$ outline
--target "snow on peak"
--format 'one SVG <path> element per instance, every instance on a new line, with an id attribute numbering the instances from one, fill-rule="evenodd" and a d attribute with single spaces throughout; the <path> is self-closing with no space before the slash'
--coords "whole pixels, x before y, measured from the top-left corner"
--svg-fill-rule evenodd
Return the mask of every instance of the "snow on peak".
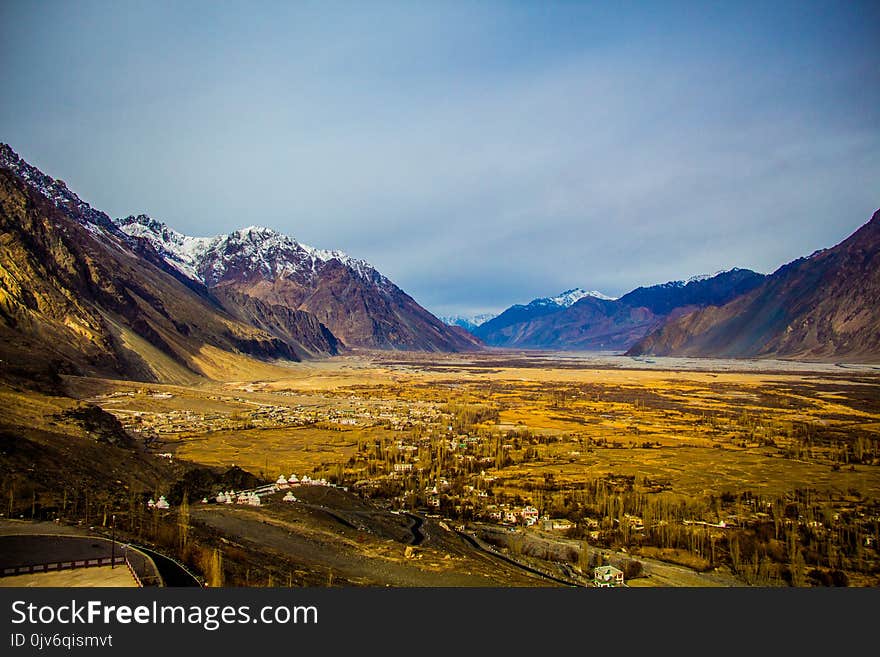
<path id="1" fill-rule="evenodd" d="M 701 274 L 690 277 L 684 281 L 684 285 L 686 285 L 711 279 L 721 273 L 720 271 L 712 274 Z"/>
<path id="2" fill-rule="evenodd" d="M 207 238 L 189 237 L 169 227 L 165 223 L 143 214 L 131 216 L 115 221 L 121 230 L 131 237 L 146 239 L 165 260 L 170 265 L 188 277 L 194 280 L 201 280 L 198 271 L 200 262 L 217 238 Z"/>
<path id="3" fill-rule="evenodd" d="M 596 290 L 584 290 L 580 288 L 575 288 L 565 291 L 553 297 L 548 298 L 545 300 L 560 306 L 567 307 L 572 305 L 583 298 L 590 297 L 608 301 L 613 301 L 617 298 L 608 296 Z"/>
<path id="4" fill-rule="evenodd" d="M 717 271 L 711 274 L 702 274 L 693 276 L 682 282 L 685 285 L 712 279 L 723 274 L 733 272 L 739 270 L 736 267 L 731 269 Z"/>
<path id="5" fill-rule="evenodd" d="M 117 222 L 121 229 L 130 236 L 147 239 L 167 262 L 189 278 L 211 285 L 218 283 L 231 271 L 258 273 L 271 280 L 298 275 L 308 277 L 314 276 L 317 270 L 335 260 L 354 271 L 361 279 L 381 285 L 391 283 L 366 261 L 355 259 L 340 251 L 319 250 L 304 244 L 271 228 L 254 225 L 235 230 L 228 234 L 209 237 L 191 237 L 175 231 L 162 222 L 143 215 L 128 217 Z"/>

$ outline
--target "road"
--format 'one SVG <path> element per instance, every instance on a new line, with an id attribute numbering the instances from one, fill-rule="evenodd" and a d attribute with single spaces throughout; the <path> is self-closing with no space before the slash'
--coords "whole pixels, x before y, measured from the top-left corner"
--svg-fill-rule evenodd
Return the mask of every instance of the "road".
<path id="1" fill-rule="evenodd" d="M 165 586 L 172 587 L 199 587 L 202 585 L 193 574 L 181 564 L 175 560 L 154 550 L 138 545 L 131 544 L 133 547 L 145 553 L 152 558 L 161 576 Z"/>
<path id="2" fill-rule="evenodd" d="M 423 518 L 413 513 L 406 513 L 407 516 L 413 520 L 413 525 L 409 528 L 413 535 L 412 541 L 409 543 L 413 546 L 418 546 L 424 541 L 425 535 L 421 528 L 424 522 Z"/>

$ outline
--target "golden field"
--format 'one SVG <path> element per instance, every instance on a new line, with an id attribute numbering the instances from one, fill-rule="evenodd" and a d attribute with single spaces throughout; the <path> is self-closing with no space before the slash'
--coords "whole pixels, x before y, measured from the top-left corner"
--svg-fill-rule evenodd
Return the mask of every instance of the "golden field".
<path id="1" fill-rule="evenodd" d="M 876 369 L 836 370 L 832 365 L 791 365 L 797 371 L 703 371 L 594 367 L 568 359 L 555 368 L 553 359 L 498 353 L 459 356 L 373 353 L 274 368 L 272 378 L 181 386 L 75 379 L 68 381 L 73 395 L 98 404 L 129 426 L 134 413 L 161 420 L 171 412 L 185 409 L 209 420 L 209 431 L 186 425 L 158 432 L 155 449 L 207 465 L 235 465 L 267 474 L 306 472 L 347 462 L 360 442 L 395 438 L 430 428 L 430 421 L 393 429 L 388 418 L 405 418 L 411 408 L 438 408 L 450 404 L 479 405 L 497 410 L 497 418 L 476 427 L 488 434 L 515 431 L 556 437 L 557 441 L 537 446 L 538 457 L 504 469 L 507 485 L 542 479 L 547 472 L 572 484 L 610 473 L 639 476 L 686 495 L 746 488 L 774 495 L 801 486 L 844 491 L 854 488 L 872 497 L 880 494 L 880 468 L 856 460 L 855 451 L 875 449 L 880 437 L 880 374 Z M 308 424 L 273 422 L 257 427 L 248 418 L 262 406 L 302 409 Z M 362 408 L 374 415 L 349 426 L 328 419 L 335 411 Z M 832 471 L 831 464 L 840 461 L 847 466 Z M 115 392 L 132 396 L 106 397 Z"/>

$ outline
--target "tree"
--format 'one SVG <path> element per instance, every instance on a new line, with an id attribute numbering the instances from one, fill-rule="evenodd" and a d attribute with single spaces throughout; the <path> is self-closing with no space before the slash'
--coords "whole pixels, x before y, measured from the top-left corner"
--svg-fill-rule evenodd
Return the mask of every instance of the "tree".
<path id="1" fill-rule="evenodd" d="M 580 550 L 578 554 L 578 568 L 585 573 L 589 573 L 591 566 L 591 562 L 589 548 L 588 544 L 586 540 L 581 540 Z"/>
<path id="2" fill-rule="evenodd" d="M 789 535 L 789 551 L 791 579 L 791 585 L 795 587 L 802 587 L 806 586 L 805 562 L 802 553 L 798 544 L 797 529 L 792 529 Z"/>
<path id="3" fill-rule="evenodd" d="M 188 498 L 188 492 L 184 491 L 183 497 L 179 508 L 178 517 L 178 523 L 180 546 L 182 550 L 186 548 L 188 540 L 190 516 Z"/>
<path id="4" fill-rule="evenodd" d="M 224 584 L 224 575 L 222 553 L 219 548 L 215 548 L 212 553 L 208 569 L 207 568 L 206 578 L 208 586 L 213 587 L 222 587 Z"/>
<path id="5" fill-rule="evenodd" d="M 627 580 L 641 576 L 643 572 L 643 563 L 637 560 L 629 559 L 623 565 L 624 578 Z"/>

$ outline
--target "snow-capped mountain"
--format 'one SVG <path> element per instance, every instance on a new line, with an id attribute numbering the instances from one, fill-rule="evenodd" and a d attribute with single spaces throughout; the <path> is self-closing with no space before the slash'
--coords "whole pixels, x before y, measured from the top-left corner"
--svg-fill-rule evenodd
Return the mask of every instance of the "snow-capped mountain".
<path id="1" fill-rule="evenodd" d="M 316 249 L 270 228 L 254 226 L 211 237 L 191 237 L 174 230 L 162 222 L 143 214 L 119 220 L 117 224 L 130 238 L 145 241 L 172 267 L 182 274 L 205 286 L 238 314 L 250 311 L 252 304 L 246 299 L 256 299 L 271 306 L 306 311 L 313 314 L 348 346 L 454 351 L 476 347 L 479 341 L 451 329 L 425 310 L 367 261 L 354 258 L 341 251 Z"/>
<path id="2" fill-rule="evenodd" d="M 724 275 L 739 272 L 747 272 L 752 270 L 743 269 L 736 267 L 724 270 L 719 270 L 713 273 L 707 273 L 695 275 L 685 279 L 675 280 L 666 282 L 648 287 L 636 289 L 663 289 L 674 288 L 678 289 L 686 287 L 693 284 L 698 284 L 703 282 L 712 280 Z"/>
<path id="3" fill-rule="evenodd" d="M 837 245 L 787 263 L 768 276 L 762 278 L 759 286 L 724 303 L 713 303 L 684 316 L 673 318 L 631 348 L 627 355 L 694 356 L 720 358 L 756 358 L 769 357 L 868 363 L 880 361 L 880 247 L 880 209 L 869 221 Z"/>
<path id="4" fill-rule="evenodd" d="M 530 334 L 534 327 L 552 324 L 556 316 L 591 301 L 600 306 L 614 303 L 614 299 L 598 291 L 590 291 L 579 288 L 572 288 L 550 297 L 535 298 L 527 304 L 515 304 L 496 316 L 473 329 L 473 333 L 487 344 L 498 346 L 536 346 L 526 334 Z"/>
<path id="5" fill-rule="evenodd" d="M 385 287 L 394 285 L 367 261 L 353 258 L 341 251 L 316 249 L 267 227 L 251 226 L 223 235 L 208 237 L 192 237 L 179 233 L 162 222 L 142 214 L 116 221 L 122 231 L 131 236 L 147 240 L 166 260 L 172 266 L 185 275 L 210 287 L 221 284 L 231 276 L 236 276 L 244 271 L 270 280 L 295 277 L 314 279 L 320 274 L 320 270 L 333 260 L 345 266 L 366 282 Z"/>
<path id="6" fill-rule="evenodd" d="M 338 251 L 315 249 L 269 228 L 254 226 L 212 237 L 190 237 L 144 214 L 114 221 L 79 198 L 63 181 L 51 178 L 19 157 L 7 144 L 0 144 L 0 166 L 109 246 L 131 257 L 144 259 L 165 270 L 200 295 L 209 294 L 231 314 L 259 326 L 283 340 L 300 335 L 308 318 L 295 311 L 310 313 L 319 320 L 309 329 L 321 331 L 318 321 L 348 345 L 388 349 L 421 349 L 435 351 L 456 351 L 478 347 L 479 341 L 442 323 L 367 262 Z"/>
<path id="7" fill-rule="evenodd" d="M 646 307 L 655 313 L 665 315 L 671 313 L 675 308 L 694 307 L 723 304 L 742 294 L 751 291 L 764 281 L 765 276 L 747 269 L 733 268 L 710 275 L 695 276 L 685 280 L 672 281 L 657 285 L 637 288 L 621 297 L 620 301 L 629 305 Z"/>
<path id="8" fill-rule="evenodd" d="M 587 298 L 593 298 L 605 301 L 613 301 L 617 298 L 608 296 L 596 290 L 585 290 L 581 288 L 572 288 L 551 297 L 543 297 L 534 299 L 524 306 L 519 304 L 513 306 L 512 308 L 540 308 L 545 309 L 568 308 L 582 299 Z"/>
<path id="9" fill-rule="evenodd" d="M 242 362 L 242 354 L 256 358 L 292 360 L 337 354 L 338 341 L 314 316 L 304 312 L 279 313 L 265 306 L 253 308 L 252 316 L 262 315 L 260 323 L 219 303 L 205 288 L 179 274 L 149 245 L 120 231 L 103 212 L 95 210 L 60 183 L 20 159 L 9 147 L 0 145 L 0 232 L 4 237 L 0 258 L 2 309 L 0 320 L 0 359 L 30 368 L 149 381 L 181 382 L 216 376 L 230 363 Z M 213 356 L 204 358 L 206 347 Z"/>
<path id="10" fill-rule="evenodd" d="M 130 216 L 116 222 L 122 231 L 132 237 L 146 239 L 167 263 L 189 278 L 202 282 L 198 273 L 198 266 L 207 251 L 209 246 L 214 238 L 195 238 L 184 235 L 172 229 L 162 222 L 153 219 L 146 215 L 142 214 L 136 217 Z"/>

